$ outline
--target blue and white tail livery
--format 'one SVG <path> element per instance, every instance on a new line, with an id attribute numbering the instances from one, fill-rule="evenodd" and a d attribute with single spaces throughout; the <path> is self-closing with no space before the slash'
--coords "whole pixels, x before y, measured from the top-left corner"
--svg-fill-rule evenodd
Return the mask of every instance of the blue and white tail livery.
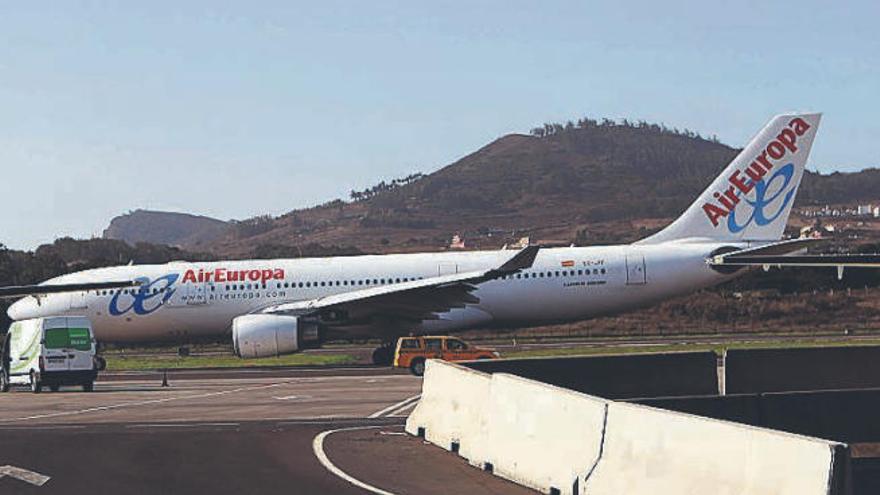
<path id="1" fill-rule="evenodd" d="M 818 113 L 795 113 L 776 116 L 763 128 L 688 209 L 676 220 L 662 231 L 641 241 L 640 244 L 651 244 L 675 240 L 714 241 L 775 241 L 782 237 L 821 117 Z"/>

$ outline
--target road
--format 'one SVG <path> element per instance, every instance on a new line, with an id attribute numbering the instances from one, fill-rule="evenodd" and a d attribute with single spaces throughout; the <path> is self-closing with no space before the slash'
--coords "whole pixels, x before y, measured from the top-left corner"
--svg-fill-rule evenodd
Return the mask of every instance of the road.
<path id="1" fill-rule="evenodd" d="M 23 468 L 50 478 L 40 487 L 10 476 L 0 477 L 0 493 L 71 494 L 210 493 L 214 494 L 369 493 L 466 493 L 534 493 L 473 468 L 455 456 L 402 433 L 406 414 L 416 405 L 421 379 L 383 369 L 346 368 L 314 370 L 242 370 L 170 373 L 168 387 L 161 387 L 161 376 L 153 374 L 113 374 L 98 382 L 94 393 L 66 390 L 56 393 L 33 394 L 22 390 L 0 395 L 2 450 L 0 465 Z"/>

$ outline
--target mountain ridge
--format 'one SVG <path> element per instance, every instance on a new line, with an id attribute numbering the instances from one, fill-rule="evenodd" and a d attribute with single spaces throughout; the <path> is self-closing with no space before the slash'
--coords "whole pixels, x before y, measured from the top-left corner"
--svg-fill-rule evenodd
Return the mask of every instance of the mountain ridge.
<path id="1" fill-rule="evenodd" d="M 671 130 L 653 124 L 582 120 L 578 124 L 546 125 L 527 134 L 507 134 L 429 175 L 417 174 L 389 183 L 383 182 L 365 192 L 352 191 L 352 201 L 334 200 L 318 206 L 293 210 L 278 217 L 263 216 L 240 221 L 224 222 L 212 218 L 201 231 L 191 215 L 167 213 L 161 216 L 128 215 L 127 222 L 137 234 L 120 235 L 120 217 L 114 219 L 104 236 L 161 243 L 170 238 L 180 247 L 209 251 L 221 256 L 245 256 L 257 249 L 271 251 L 309 244 L 345 246 L 365 252 L 410 251 L 441 248 L 455 232 L 463 235 L 475 247 L 498 247 L 526 234 L 538 239 L 557 239 L 580 243 L 628 242 L 650 233 L 685 209 L 724 167 L 735 157 L 739 150 L 692 132 Z M 806 174 L 795 204 L 802 205 L 876 199 L 880 180 L 880 169 L 867 169 L 856 173 Z M 160 221 L 169 221 L 168 232 L 163 232 Z"/>

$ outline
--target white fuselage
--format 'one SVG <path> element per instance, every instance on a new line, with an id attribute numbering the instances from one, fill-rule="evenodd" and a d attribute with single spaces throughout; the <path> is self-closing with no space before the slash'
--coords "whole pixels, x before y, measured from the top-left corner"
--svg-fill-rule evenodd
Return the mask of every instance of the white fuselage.
<path id="1" fill-rule="evenodd" d="M 123 266 L 82 271 L 54 279 L 46 283 L 69 283 L 141 279 L 145 285 L 132 289 L 65 293 L 21 299 L 8 310 L 15 320 L 45 316 L 73 315 L 90 317 L 98 342 L 128 342 L 179 341 L 220 335 L 229 332 L 233 318 L 285 302 L 304 300 L 408 280 L 498 267 L 512 256 L 513 250 L 400 254 L 326 258 L 231 261 Z M 656 244 L 541 249 L 532 267 L 516 275 L 481 283 L 473 293 L 480 301 L 439 315 L 439 319 L 426 321 L 408 330 L 416 332 L 445 332 L 492 325 L 526 326 L 552 322 L 575 321 L 600 315 L 624 311 L 709 287 L 732 278 L 710 268 L 705 261 L 710 253 L 723 246 L 746 247 L 741 243 L 697 242 L 672 242 Z"/>

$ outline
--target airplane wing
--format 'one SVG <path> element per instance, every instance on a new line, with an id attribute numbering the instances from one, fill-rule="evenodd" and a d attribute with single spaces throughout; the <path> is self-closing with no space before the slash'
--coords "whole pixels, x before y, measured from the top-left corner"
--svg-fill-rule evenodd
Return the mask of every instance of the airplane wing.
<path id="1" fill-rule="evenodd" d="M 400 320 L 418 321 L 437 318 L 436 314 L 480 301 L 471 294 L 478 284 L 531 267 L 539 250 L 539 246 L 529 246 L 519 251 L 501 266 L 495 268 L 427 278 L 359 290 L 307 300 L 279 304 L 262 309 L 262 313 L 304 316 L 346 314 L 349 319 L 356 320 L 377 316 Z"/>
<path id="2" fill-rule="evenodd" d="M 0 287 L 0 298 L 15 298 L 33 295 L 35 296 L 45 294 L 94 290 L 125 288 L 141 285 L 139 281 L 111 281 L 109 282 L 58 284 L 10 286 Z"/>

